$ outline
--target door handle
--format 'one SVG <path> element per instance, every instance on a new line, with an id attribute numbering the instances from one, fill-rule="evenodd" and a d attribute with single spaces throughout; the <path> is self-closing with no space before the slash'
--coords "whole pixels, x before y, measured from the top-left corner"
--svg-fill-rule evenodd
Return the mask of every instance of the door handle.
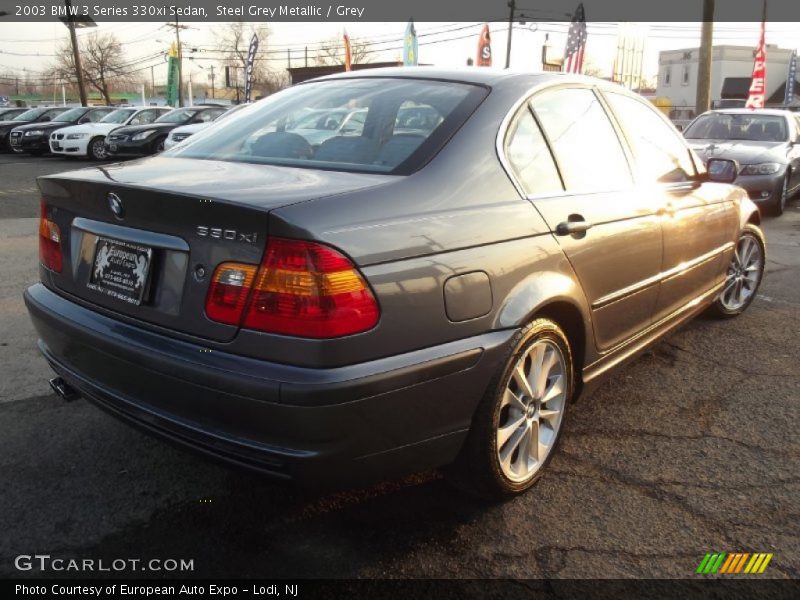
<path id="1" fill-rule="evenodd" d="M 588 229 L 592 228 L 592 223 L 585 220 L 579 215 L 570 215 L 567 221 L 559 223 L 556 227 L 556 234 L 560 236 L 573 235 L 577 235 L 583 237 Z"/>

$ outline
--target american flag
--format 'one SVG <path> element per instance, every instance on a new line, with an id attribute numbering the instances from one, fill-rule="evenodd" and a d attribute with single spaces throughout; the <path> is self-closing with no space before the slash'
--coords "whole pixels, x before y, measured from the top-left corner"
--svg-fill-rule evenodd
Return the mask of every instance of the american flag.
<path id="1" fill-rule="evenodd" d="M 584 8 L 582 2 L 578 6 L 573 16 L 568 34 L 567 42 L 562 70 L 571 73 L 581 73 L 584 60 L 584 54 L 587 38 L 587 32 Z"/>

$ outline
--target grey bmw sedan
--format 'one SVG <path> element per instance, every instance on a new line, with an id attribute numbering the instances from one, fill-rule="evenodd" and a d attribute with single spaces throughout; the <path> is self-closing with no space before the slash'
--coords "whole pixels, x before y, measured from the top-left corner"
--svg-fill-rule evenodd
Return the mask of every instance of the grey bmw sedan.
<path id="1" fill-rule="evenodd" d="M 800 114 L 782 110 L 769 109 L 765 110 L 730 109 L 707 112 L 701 115 L 686 128 L 685 135 L 691 146 L 703 159 L 714 158 L 724 158 L 736 160 L 741 164 L 736 184 L 747 190 L 751 200 L 777 215 L 783 214 L 787 200 L 800 191 Z"/>
<path id="2" fill-rule="evenodd" d="M 671 124 L 644 99 L 601 80 L 560 74 L 523 74 L 479 68 L 458 71 L 404 68 L 358 71 L 307 82 L 266 98 L 157 157 L 41 177 L 40 281 L 25 292 L 25 301 L 39 336 L 39 347 L 57 375 L 50 384 L 66 400 L 81 396 L 144 430 L 236 465 L 309 486 L 349 486 L 441 466 L 463 488 L 491 497 L 518 494 L 537 482 L 555 451 L 570 409 L 607 375 L 703 310 L 722 318 L 738 316 L 753 301 L 763 275 L 766 251 L 757 208 L 742 189 L 731 184 L 740 169 L 735 161 L 711 159 L 706 167 Z M 323 139 L 307 139 L 295 125 L 310 113 L 339 110 L 359 111 L 359 124 Z"/>

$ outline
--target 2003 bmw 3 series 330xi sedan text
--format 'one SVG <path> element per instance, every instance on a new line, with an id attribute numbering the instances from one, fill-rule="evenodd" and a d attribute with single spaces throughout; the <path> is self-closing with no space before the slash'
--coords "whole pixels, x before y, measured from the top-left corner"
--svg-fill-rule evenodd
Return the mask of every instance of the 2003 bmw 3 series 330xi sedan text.
<path id="1" fill-rule="evenodd" d="M 461 486 L 488 496 L 516 494 L 532 486 L 552 456 L 572 403 L 611 370 L 704 309 L 729 318 L 747 309 L 761 281 L 766 257 L 758 210 L 743 190 L 730 184 L 739 171 L 735 161 L 711 159 L 705 166 L 661 113 L 637 96 L 600 80 L 559 74 L 516 74 L 507 71 L 406 68 L 342 74 L 294 86 L 242 110 L 156 158 L 41 177 L 40 278 L 24 295 L 39 336 L 39 347 L 58 375 L 52 386 L 65 397 L 82 395 L 115 415 L 159 435 L 230 462 L 312 486 L 353 485 L 444 465 Z"/>

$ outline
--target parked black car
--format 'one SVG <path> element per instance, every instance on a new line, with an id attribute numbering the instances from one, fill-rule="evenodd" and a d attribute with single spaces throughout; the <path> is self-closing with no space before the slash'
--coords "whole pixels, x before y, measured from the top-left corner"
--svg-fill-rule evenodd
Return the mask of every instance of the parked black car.
<path id="1" fill-rule="evenodd" d="M 39 107 L 29 109 L 19 115 L 8 120 L 0 121 L 0 151 L 11 151 L 10 140 L 10 133 L 12 129 L 30 123 L 43 123 L 51 121 L 53 118 L 62 113 L 67 109 L 63 107 Z"/>
<path id="2" fill-rule="evenodd" d="M 226 111 L 226 107 L 211 107 L 200 106 L 175 109 L 157 119 L 152 124 L 120 127 L 106 137 L 106 146 L 109 157 L 139 157 L 158 153 L 164 150 L 164 144 L 169 134 L 174 128 L 184 125 L 209 122 L 214 120 Z"/>
<path id="3" fill-rule="evenodd" d="M 738 166 L 733 160 L 710 160 L 707 169 L 663 114 L 640 96 L 602 80 L 553 73 L 525 74 L 483 68 L 455 71 L 411 67 L 357 71 L 295 85 L 211 126 L 155 158 L 41 177 L 40 282 L 27 290 L 24 298 L 40 339 L 39 348 L 59 376 L 51 383 L 65 398 L 80 394 L 122 419 L 191 448 L 261 472 L 313 486 L 351 484 L 444 465 L 461 484 L 490 496 L 520 493 L 537 481 L 555 450 L 573 400 L 594 388 L 605 376 L 705 309 L 722 318 L 740 315 L 755 298 L 766 263 L 758 209 L 733 182 Z M 362 107 L 366 114 L 359 134 L 333 136 L 316 145 L 286 125 L 317 109 Z M 409 107 L 426 114 L 423 122 L 407 123 L 397 117 Z"/>
<path id="4" fill-rule="evenodd" d="M 46 123 L 40 122 L 20 126 L 12 129 L 10 136 L 10 146 L 16 152 L 26 152 L 32 155 L 39 155 L 49 152 L 49 137 L 52 132 L 62 128 L 78 124 L 96 122 L 116 109 L 113 107 L 78 107 L 63 111 Z"/>

